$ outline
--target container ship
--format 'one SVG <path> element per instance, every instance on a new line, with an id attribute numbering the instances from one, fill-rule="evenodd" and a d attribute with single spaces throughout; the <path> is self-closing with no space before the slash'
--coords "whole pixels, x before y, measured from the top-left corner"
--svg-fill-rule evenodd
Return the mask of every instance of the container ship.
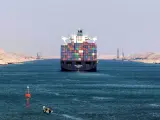
<path id="1" fill-rule="evenodd" d="M 83 30 L 81 29 L 79 29 L 77 33 L 72 35 L 67 38 L 68 37 L 62 37 L 62 38 L 64 41 L 64 45 L 61 45 L 61 60 L 60 58 L 61 64 L 61 71 L 81 71 L 96 72 L 97 70 L 97 46 L 95 42 L 97 39 L 96 37 L 92 38 L 87 35 L 83 35 Z"/>

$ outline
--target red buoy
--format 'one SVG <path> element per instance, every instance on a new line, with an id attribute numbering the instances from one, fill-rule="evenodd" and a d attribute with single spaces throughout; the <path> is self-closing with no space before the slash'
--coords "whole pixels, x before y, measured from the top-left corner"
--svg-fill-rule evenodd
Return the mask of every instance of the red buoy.
<path id="1" fill-rule="evenodd" d="M 29 90 L 29 86 L 27 86 L 27 91 L 25 95 L 26 99 L 26 107 L 29 107 L 30 105 L 30 101 L 31 95 Z"/>
<path id="2" fill-rule="evenodd" d="M 31 98 L 31 94 L 30 93 L 26 93 L 25 96 L 27 98 Z"/>

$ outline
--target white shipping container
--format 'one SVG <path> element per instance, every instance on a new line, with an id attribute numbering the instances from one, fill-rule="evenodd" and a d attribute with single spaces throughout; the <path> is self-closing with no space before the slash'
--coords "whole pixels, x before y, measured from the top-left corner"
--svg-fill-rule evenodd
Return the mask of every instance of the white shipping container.
<path id="1" fill-rule="evenodd" d="M 96 53 L 92 53 L 93 57 L 95 54 Z"/>

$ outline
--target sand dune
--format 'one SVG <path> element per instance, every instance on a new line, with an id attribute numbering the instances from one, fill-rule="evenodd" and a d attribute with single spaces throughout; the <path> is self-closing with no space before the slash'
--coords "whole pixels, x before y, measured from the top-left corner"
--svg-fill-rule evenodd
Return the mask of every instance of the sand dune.
<path id="1" fill-rule="evenodd" d="M 116 55 L 100 55 L 99 54 L 98 59 L 116 59 Z"/>
<path id="2" fill-rule="evenodd" d="M 102 55 L 98 56 L 98 59 L 115 59 L 116 57 L 116 55 Z M 48 57 L 43 57 L 43 59 L 60 59 L 60 56 L 50 56 Z"/>
<path id="3" fill-rule="evenodd" d="M 150 63 L 160 63 L 160 53 L 159 53 L 147 52 L 149 53 L 144 53 L 138 54 L 128 55 L 130 56 L 126 57 L 126 59 L 139 62 Z"/>
<path id="4" fill-rule="evenodd" d="M 0 49 L 0 63 L 1 65 L 6 64 L 13 64 L 25 62 L 30 61 L 36 60 L 36 57 L 31 56 L 27 56 L 22 54 L 7 52 L 6 52 L 2 49 Z M 126 56 L 125 57 L 126 60 L 134 61 L 138 62 L 151 63 L 160 63 L 160 53 L 147 52 L 149 53 L 134 54 Z M 116 55 L 102 55 L 104 54 L 100 55 L 99 54 L 98 59 L 116 59 Z M 49 56 L 48 57 L 44 57 L 41 59 L 60 59 L 60 56 Z M 120 59 L 122 58 L 120 55 Z"/>
<path id="5" fill-rule="evenodd" d="M 0 52 L 0 64 L 11 64 L 22 63 L 23 62 L 36 60 L 36 58 L 31 56 L 27 56 L 15 53 L 13 53 L 5 52 L 5 51 L 1 49 Z"/>
<path id="6" fill-rule="evenodd" d="M 148 53 L 141 53 L 129 55 L 124 57 L 124 59 L 137 62 L 150 63 L 158 63 L 159 65 L 160 61 L 160 53 L 146 52 Z M 100 59 L 116 59 L 116 55 L 101 55 L 97 58 Z M 120 56 L 120 59 L 122 59 L 122 56 Z"/>

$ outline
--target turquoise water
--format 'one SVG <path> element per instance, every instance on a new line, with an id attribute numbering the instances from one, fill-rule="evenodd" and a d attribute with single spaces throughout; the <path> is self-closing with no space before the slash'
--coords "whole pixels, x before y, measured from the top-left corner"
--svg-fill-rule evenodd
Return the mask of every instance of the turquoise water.
<path id="1" fill-rule="evenodd" d="M 0 120 L 159 120 L 160 118 L 160 65 L 155 65 L 139 63 L 128 62 L 114 61 L 99 61 L 98 72 L 94 73 L 76 72 L 60 72 L 59 60 L 46 60 L 42 61 L 38 61 L 30 62 L 23 64 L 16 65 L 0 66 Z M 25 98 L 24 96 L 27 84 L 30 86 L 30 90 L 32 95 L 30 108 L 25 108 Z M 50 115 L 47 115 L 42 112 L 42 105 L 48 106 L 53 108 L 54 113 Z"/>

